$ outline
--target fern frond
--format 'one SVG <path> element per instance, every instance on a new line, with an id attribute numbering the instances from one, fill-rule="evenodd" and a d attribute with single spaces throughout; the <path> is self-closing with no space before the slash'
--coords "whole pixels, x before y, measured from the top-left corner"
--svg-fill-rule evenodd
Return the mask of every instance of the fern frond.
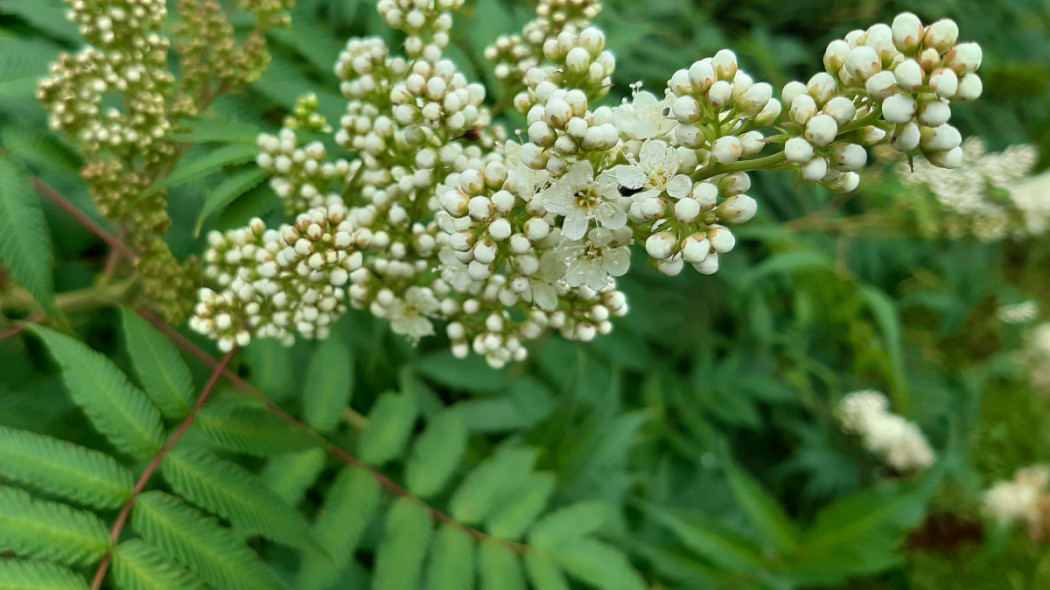
<path id="1" fill-rule="evenodd" d="M 331 559 L 312 553 L 305 554 L 297 586 L 300 590 L 318 590 L 327 588 L 337 579 L 340 569 L 345 567 L 350 561 L 366 528 L 373 518 L 381 498 L 382 488 L 375 478 L 361 468 L 347 467 L 340 472 L 325 498 L 313 529 L 316 537 L 327 550 Z"/>
<path id="2" fill-rule="evenodd" d="M 173 343 L 137 314 L 126 308 L 122 308 L 122 318 L 127 347 L 135 371 L 138 375 L 145 391 L 165 416 L 172 419 L 180 419 L 188 415 L 193 404 L 193 383 L 191 373 Z"/>
<path id="3" fill-rule="evenodd" d="M 239 539 L 232 532 L 173 497 L 162 492 L 152 491 L 141 494 L 132 512 L 132 525 L 148 541 L 197 574 L 212 586 L 226 590 L 277 590 L 287 588 L 279 577 L 271 570 Z"/>
<path id="4" fill-rule="evenodd" d="M 160 449 L 163 443 L 163 434 L 160 413 L 143 392 L 131 384 L 123 373 L 108 359 L 78 340 L 47 328 L 35 326 L 30 329 L 42 339 L 61 368 L 66 385 L 75 402 L 82 408 L 96 428 L 119 449 L 138 458 L 150 457 Z"/>
<path id="5" fill-rule="evenodd" d="M 451 514 L 454 519 L 465 524 L 477 524 L 487 517 L 498 505 L 500 501 L 527 479 L 536 456 L 535 449 L 519 447 L 504 449 L 480 464 L 470 473 L 451 498 L 450 505 Z"/>
<path id="6" fill-rule="evenodd" d="M 526 586 L 525 575 L 519 557 L 504 544 L 491 539 L 481 543 L 479 553 L 479 564 L 480 590 L 525 590 Z"/>
<path id="7" fill-rule="evenodd" d="M 462 415 L 454 409 L 445 409 L 434 416 L 424 431 L 416 441 L 406 467 L 406 483 L 409 490 L 421 497 L 429 497 L 441 492 L 461 461 L 466 450 L 468 434 Z"/>
<path id="8" fill-rule="evenodd" d="M 9 268 L 11 273 L 33 296 L 37 301 L 46 307 L 50 307 L 54 296 L 52 269 L 52 246 L 44 215 L 41 200 L 31 188 L 28 173 L 8 155 L 0 158 L 0 260 Z"/>
<path id="9" fill-rule="evenodd" d="M 435 533 L 427 570 L 425 590 L 472 590 L 474 586 L 474 543 L 468 534 L 460 527 L 450 524 L 444 524 Z"/>
<path id="10" fill-rule="evenodd" d="M 321 433 L 330 433 L 335 429 L 343 412 L 350 403 L 354 378 L 354 369 L 351 349 L 336 334 L 332 334 L 329 338 L 320 342 L 311 359 L 303 386 L 303 400 L 302 415 L 307 424 Z"/>
<path id="11" fill-rule="evenodd" d="M 546 507 L 548 501 L 555 488 L 556 478 L 552 473 L 546 472 L 530 473 L 528 479 L 519 487 L 511 492 L 504 504 L 504 508 L 492 514 L 488 520 L 487 527 L 489 533 L 498 538 L 512 540 L 520 538 Z"/>
<path id="12" fill-rule="evenodd" d="M 424 559 L 431 536 L 432 519 L 428 510 L 415 499 L 402 497 L 395 502 L 387 517 L 384 538 L 379 547 L 373 580 L 373 590 L 402 590 L 418 587 Z"/>
<path id="13" fill-rule="evenodd" d="M 536 590 L 570 590 L 569 582 L 562 571 L 555 562 L 550 559 L 545 551 L 529 550 L 524 557 L 527 573 L 532 586 Z"/>
<path id="14" fill-rule="evenodd" d="M 621 551 L 592 538 L 581 538 L 558 548 L 554 558 L 569 575 L 602 590 L 646 590 L 646 584 Z"/>
<path id="15" fill-rule="evenodd" d="M 122 542 L 114 551 L 112 574 L 118 587 L 124 590 L 206 590 L 205 584 L 193 574 L 176 563 L 170 557 L 148 543 L 138 539 Z"/>
<path id="16" fill-rule="evenodd" d="M 88 586 L 81 576 L 60 565 L 44 561 L 34 561 L 14 559 L 0 559 L 0 590 L 87 590 Z"/>
<path id="17" fill-rule="evenodd" d="M 110 548 L 109 531 L 103 522 L 92 513 L 78 510 L 64 504 L 37 499 L 24 491 L 9 487 L 0 487 L 0 551 L 11 551 L 16 555 L 52 560 L 71 565 L 88 563 L 101 559 Z"/>
<path id="18" fill-rule="evenodd" d="M 223 209 L 238 198 L 254 188 L 271 175 L 270 171 L 251 166 L 227 178 L 208 195 L 195 227 L 195 235 L 199 235 L 205 221 L 213 214 Z"/>
<path id="19" fill-rule="evenodd" d="M 317 543 L 310 533 L 308 525 L 303 516 L 254 475 L 236 464 L 222 459 L 205 450 L 191 447 L 176 446 L 161 465 L 162 475 L 179 494 L 201 507 L 228 519 L 239 528 L 252 533 L 259 533 L 273 540 L 302 548 L 317 548 Z"/>
<path id="20" fill-rule="evenodd" d="M 599 529 L 608 519 L 612 514 L 612 509 L 607 503 L 599 501 L 587 501 L 570 505 L 559 509 L 546 515 L 536 523 L 530 531 L 528 537 L 530 546 L 542 548 L 552 548 L 569 540 L 585 536 Z"/>
<path id="21" fill-rule="evenodd" d="M 191 181 L 201 179 L 224 168 L 240 164 L 254 160 L 258 152 L 258 148 L 253 145 L 245 145 L 231 144 L 220 148 L 196 153 L 180 162 L 174 169 L 171 174 L 144 192 L 141 196 L 145 197 L 158 192 L 172 188 Z"/>
<path id="22" fill-rule="evenodd" d="M 126 468 L 111 457 L 100 452 L 47 436 L 21 430 L 0 426 L 0 476 L 12 479 L 64 497 L 68 499 L 101 508 L 116 508 L 124 504 L 130 496 L 133 488 L 133 476 Z"/>
<path id="23" fill-rule="evenodd" d="M 371 465 L 380 465 L 399 456 L 411 432 L 416 419 L 418 409 L 414 398 L 406 394 L 385 393 L 379 397 L 372 409 L 367 426 L 362 433 L 358 448 L 360 459 Z"/>
<path id="24" fill-rule="evenodd" d="M 300 452 L 318 446 L 319 441 L 304 431 L 261 407 L 216 399 L 216 402 L 204 407 L 198 414 L 194 427 L 200 430 L 210 441 L 220 448 L 260 456 L 272 456 Z"/>
<path id="25" fill-rule="evenodd" d="M 283 455 L 274 458 L 267 463 L 260 475 L 263 481 L 280 496 L 292 505 L 298 504 L 307 490 L 313 483 L 324 468 L 327 456 L 324 449 L 314 448 L 302 452 Z"/>

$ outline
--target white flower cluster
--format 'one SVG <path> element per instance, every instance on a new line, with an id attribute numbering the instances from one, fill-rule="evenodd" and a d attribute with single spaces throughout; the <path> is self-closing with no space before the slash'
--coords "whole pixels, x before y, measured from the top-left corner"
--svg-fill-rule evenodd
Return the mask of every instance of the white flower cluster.
<path id="1" fill-rule="evenodd" d="M 996 317 L 1002 321 L 1009 324 L 1024 324 L 1038 318 L 1039 306 L 1035 300 L 1026 300 L 1021 302 L 1000 307 L 996 312 Z"/>
<path id="2" fill-rule="evenodd" d="M 1046 489 L 1050 481 L 1050 471 L 1044 466 L 1034 466 L 1018 470 L 1012 480 L 998 482 L 982 494 L 982 512 L 1003 525 L 1017 523 L 1025 523 L 1035 538 L 1040 538 L 1042 529 L 1050 524 L 1045 521 L 1050 513 L 1050 490 Z"/>
<path id="3" fill-rule="evenodd" d="M 341 253 L 356 266 L 346 269 L 350 304 L 390 320 L 394 330 L 415 339 L 435 333 L 433 320 L 444 320 L 454 354 L 481 353 L 494 367 L 526 357 L 525 342 L 555 330 L 572 339 L 589 340 L 612 329 L 611 320 L 627 312 L 627 304 L 615 281 L 631 266 L 630 245 L 642 245 L 660 272 L 675 276 L 688 265 L 702 274 L 714 273 L 737 242 L 729 226 L 749 221 L 759 208 L 750 191 L 750 171 L 791 167 L 798 142 L 786 137 L 796 132 L 811 149 L 805 165 L 827 156 L 830 168 L 815 179 L 841 189 L 851 189 L 867 153 L 845 140 L 859 134 L 874 138 L 881 122 L 875 99 L 859 86 L 824 75 L 810 102 L 827 112 L 802 119 L 803 99 L 777 140 L 761 130 L 779 125 L 782 107 L 769 84 L 755 81 L 740 68 L 734 53 L 726 49 L 674 73 L 661 98 L 634 86 L 632 97 L 613 107 L 596 104 L 608 93 L 616 63 L 601 31 L 588 25 L 601 6 L 595 0 L 542 0 L 523 36 L 503 39 L 487 52 L 496 61 L 514 59 L 496 67 L 513 92 L 511 103 L 527 118 L 519 140 L 506 141 L 506 132 L 490 123 L 484 86 L 469 81 L 443 54 L 457 0 L 381 0 L 378 8 L 388 24 L 407 32 L 406 57 L 393 56 L 380 38 L 350 39 L 335 68 L 348 104 L 334 138 L 351 156 L 330 161 L 323 145 L 314 141 L 301 148 L 294 129 L 260 137 L 258 165 L 275 173 L 271 183 L 291 213 L 319 219 L 339 218 Z M 214 238 L 209 273 L 225 291 L 205 293 L 194 328 L 231 344 L 255 335 L 320 334 L 334 307 L 270 322 L 272 284 L 260 282 L 257 270 L 238 271 L 237 265 L 278 264 L 287 298 L 296 299 L 324 281 L 331 248 L 300 238 L 293 244 L 257 244 L 244 231 Z M 220 329 L 216 316 L 255 303 Z M 262 261 L 260 252 L 290 250 L 298 257 Z M 250 248 L 225 267 L 229 244 Z M 319 246 L 321 268 L 291 272 L 314 257 Z M 759 158 L 763 149 L 783 142 L 791 148 Z M 290 240 L 292 230 L 282 227 L 274 235 Z"/>
<path id="4" fill-rule="evenodd" d="M 949 215 L 939 221 L 941 231 L 949 237 L 959 237 L 970 233 L 984 241 L 994 241 L 1009 238 L 1020 239 L 1042 235 L 1050 228 L 1050 199 L 1045 198 L 1050 189 L 1050 173 L 1028 176 L 1038 159 L 1038 151 L 1031 145 L 1015 145 L 999 153 L 988 153 L 984 144 L 979 138 L 968 138 L 962 143 L 965 165 L 950 171 L 917 160 L 911 169 L 904 165 L 898 166 L 898 174 L 902 181 L 911 186 L 924 187 L 931 191 Z"/>
<path id="5" fill-rule="evenodd" d="M 845 431 L 860 436 L 864 448 L 878 457 L 887 465 L 899 472 L 914 472 L 929 468 L 935 462 L 935 455 L 918 426 L 889 411 L 889 402 L 884 394 L 872 390 L 863 390 L 846 395 L 835 410 L 836 416 Z"/>

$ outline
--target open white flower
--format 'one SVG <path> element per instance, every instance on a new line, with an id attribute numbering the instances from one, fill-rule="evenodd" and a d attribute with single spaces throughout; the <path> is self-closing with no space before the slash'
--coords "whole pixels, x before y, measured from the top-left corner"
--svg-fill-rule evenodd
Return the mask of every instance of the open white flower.
<path id="1" fill-rule="evenodd" d="M 597 228 L 590 231 L 585 242 L 564 240 L 555 250 L 561 259 L 567 262 L 568 266 L 563 280 L 571 287 L 585 285 L 597 291 L 605 287 L 610 277 L 623 276 L 630 266 L 630 253 L 627 245 L 616 245 L 613 232 L 603 228 Z"/>
<path id="2" fill-rule="evenodd" d="M 427 316 L 438 312 L 440 305 L 430 288 L 413 286 L 407 289 L 403 299 L 397 299 L 391 306 L 389 317 L 393 331 L 396 333 L 408 336 L 411 340 L 417 340 L 423 337 L 433 335 L 434 331 L 432 323 Z"/>
<path id="3" fill-rule="evenodd" d="M 622 187 L 636 192 L 633 198 L 640 201 L 666 193 L 673 198 L 679 199 L 689 194 L 694 184 L 688 175 L 678 173 L 680 162 L 677 151 L 662 140 L 652 140 L 644 142 L 637 160 L 628 155 L 629 164 L 617 166 L 614 171 L 617 181 Z"/>
<path id="4" fill-rule="evenodd" d="M 636 90 L 633 94 L 633 100 L 629 103 L 625 98 L 621 105 L 613 108 L 613 119 L 617 128 L 626 139 L 635 140 L 645 140 L 663 137 L 673 130 L 676 122 L 665 114 L 670 104 L 666 98 L 661 100 L 649 92 Z"/>
<path id="5" fill-rule="evenodd" d="M 622 199 L 616 179 L 612 175 L 604 174 L 594 177 L 592 165 L 588 162 L 582 161 L 572 165 L 568 172 L 540 194 L 541 201 L 547 211 L 564 216 L 562 230 L 565 237 L 571 240 L 579 240 L 585 235 L 592 219 L 606 229 L 618 229 L 626 225 L 626 211 L 619 203 Z"/>

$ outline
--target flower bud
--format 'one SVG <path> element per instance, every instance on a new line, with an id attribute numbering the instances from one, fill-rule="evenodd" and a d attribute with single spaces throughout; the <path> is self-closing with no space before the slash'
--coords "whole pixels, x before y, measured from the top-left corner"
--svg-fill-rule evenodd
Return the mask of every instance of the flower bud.
<path id="1" fill-rule="evenodd" d="M 829 73 L 836 74 L 842 69 L 845 64 L 850 48 L 849 44 L 845 41 L 841 40 L 833 40 L 827 47 L 823 57 L 823 61 L 825 68 Z"/>
<path id="2" fill-rule="evenodd" d="M 763 82 L 751 85 L 737 100 L 736 105 L 740 112 L 748 116 L 756 116 L 762 111 L 772 96 L 772 85 Z"/>
<path id="3" fill-rule="evenodd" d="M 836 123 L 841 127 L 852 121 L 856 114 L 856 108 L 851 100 L 843 96 L 837 96 L 828 101 L 825 105 L 823 111 L 830 116 L 835 119 Z M 881 74 L 881 73 L 872 78 L 873 80 Z"/>
<path id="4" fill-rule="evenodd" d="M 776 122 L 782 111 L 782 106 L 781 102 L 774 98 L 771 98 L 765 105 L 761 111 L 754 117 L 754 123 L 759 126 L 769 126 Z"/>
<path id="5" fill-rule="evenodd" d="M 815 100 L 807 94 L 802 94 L 795 97 L 791 103 L 789 113 L 793 121 L 800 125 L 806 125 L 809 120 L 817 114 L 817 106 Z"/>
<path id="6" fill-rule="evenodd" d="M 930 127 L 937 127 L 944 124 L 950 119 L 951 113 L 951 108 L 948 102 L 941 99 L 934 99 L 922 103 L 917 116 L 919 122 L 923 125 Z"/>
<path id="7" fill-rule="evenodd" d="M 682 198 L 677 201 L 674 207 L 674 213 L 677 219 L 683 223 L 691 223 L 698 217 L 701 211 L 700 203 L 690 198 Z"/>
<path id="8" fill-rule="evenodd" d="M 653 258 L 657 260 L 663 260 L 671 256 L 675 243 L 674 235 L 669 232 L 665 231 L 651 235 L 646 239 L 645 248 L 648 254 Z"/>
<path id="9" fill-rule="evenodd" d="M 912 13 L 908 12 L 904 12 L 896 16 L 893 20 L 891 30 L 894 43 L 899 50 L 905 53 L 912 54 L 918 49 L 920 41 L 923 36 L 923 27 L 920 19 Z"/>
<path id="10" fill-rule="evenodd" d="M 819 182 L 825 177 L 828 171 L 827 159 L 820 157 L 814 157 L 799 168 L 803 179 L 812 182 Z"/>
<path id="11" fill-rule="evenodd" d="M 732 85 L 728 82 L 724 80 L 719 80 L 712 85 L 707 94 L 707 99 L 714 107 L 719 108 L 723 106 L 731 100 L 732 96 Z"/>
<path id="12" fill-rule="evenodd" d="M 921 137 L 921 133 L 918 124 L 914 122 L 907 122 L 909 123 L 898 124 L 895 128 L 891 136 L 890 143 L 893 148 L 901 152 L 908 152 L 915 149 L 919 144 Z"/>
<path id="13" fill-rule="evenodd" d="M 586 71 L 590 64 L 591 56 L 587 49 L 577 46 L 570 50 L 566 56 L 565 61 L 566 66 L 570 71 L 578 74 Z"/>
<path id="14" fill-rule="evenodd" d="M 805 163 L 812 159 L 814 154 L 814 149 L 811 143 L 802 137 L 794 137 L 787 140 L 785 144 L 784 151 L 785 156 L 788 161 L 799 163 Z"/>
<path id="15" fill-rule="evenodd" d="M 916 107 L 916 101 L 909 95 L 901 94 L 897 94 L 887 98 L 882 104 L 883 118 L 887 121 L 893 123 L 905 123 L 911 120 L 915 113 Z"/>
<path id="16" fill-rule="evenodd" d="M 690 67 L 688 71 L 688 77 L 691 83 L 693 92 L 700 94 L 706 93 L 716 80 L 716 75 L 710 60 L 705 59 L 694 62 Z"/>
<path id="17" fill-rule="evenodd" d="M 867 158 L 867 152 L 862 146 L 855 144 L 845 143 L 841 143 L 833 146 L 830 153 L 831 157 L 831 161 L 835 169 L 842 171 L 853 171 L 860 170 L 865 165 Z"/>
<path id="18" fill-rule="evenodd" d="M 953 99 L 957 101 L 971 101 L 979 98 L 983 90 L 983 84 L 980 77 L 975 73 L 969 73 L 962 77 L 959 83 L 958 89 Z"/>
<path id="19" fill-rule="evenodd" d="M 739 139 L 735 136 L 724 136 L 717 139 L 712 146 L 711 153 L 717 162 L 724 164 L 731 164 L 738 161 L 742 153 L 742 147 Z"/>
<path id="20" fill-rule="evenodd" d="M 951 68 L 960 77 L 976 71 L 981 64 L 983 55 L 981 47 L 977 43 L 970 42 L 958 44 L 943 57 L 943 62 L 945 66 Z"/>
<path id="21" fill-rule="evenodd" d="M 738 194 L 730 197 L 723 202 L 719 207 L 719 219 L 726 223 L 733 224 L 741 224 L 751 220 L 757 212 L 757 201 L 753 198 L 745 194 Z"/>
<path id="22" fill-rule="evenodd" d="M 963 148 L 957 147 L 947 151 L 927 152 L 926 156 L 930 163 L 936 166 L 949 169 L 958 168 L 962 164 L 964 157 Z"/>
<path id="23" fill-rule="evenodd" d="M 717 186 L 708 181 L 704 181 L 696 184 L 693 189 L 690 196 L 701 204 L 702 208 L 706 209 L 712 207 L 716 204 L 719 192 Z"/>
<path id="24" fill-rule="evenodd" d="M 952 98 L 956 93 L 958 89 L 958 77 L 954 71 L 950 69 L 938 69 L 931 73 L 929 80 L 930 89 L 934 91 L 937 95 L 943 98 Z"/>
<path id="25" fill-rule="evenodd" d="M 894 68 L 893 72 L 898 86 L 904 90 L 909 91 L 917 91 L 923 87 L 925 79 L 925 72 L 920 64 L 912 58 L 899 64 Z"/>
<path id="26" fill-rule="evenodd" d="M 701 262 L 693 265 L 696 270 L 702 274 L 707 275 L 715 274 L 719 267 L 719 258 L 718 253 L 712 252 Z"/>
<path id="27" fill-rule="evenodd" d="M 700 113 L 700 105 L 692 96 L 686 95 L 676 98 L 672 103 L 671 108 L 671 112 L 675 118 L 681 123 L 686 124 L 696 121 Z"/>
<path id="28" fill-rule="evenodd" d="M 859 186 L 860 176 L 854 172 L 847 172 L 823 185 L 833 192 L 849 192 L 854 190 Z"/>
<path id="29" fill-rule="evenodd" d="M 819 72 L 811 77 L 807 85 L 807 92 L 813 97 L 817 104 L 822 105 L 828 101 L 836 93 L 838 84 L 836 80 L 829 74 L 825 72 Z"/>
<path id="30" fill-rule="evenodd" d="M 707 237 L 711 244 L 712 250 L 718 253 L 725 253 L 732 250 L 736 242 L 735 237 L 728 228 L 721 226 L 716 226 L 708 232 Z"/>
<path id="31" fill-rule="evenodd" d="M 815 116 L 807 123 L 806 128 L 805 135 L 814 145 L 821 146 L 826 146 L 833 142 L 838 132 L 838 125 L 834 119 L 828 115 L 821 114 Z"/>
<path id="32" fill-rule="evenodd" d="M 882 101 L 897 91 L 897 81 L 894 72 L 888 71 L 882 71 L 869 78 L 865 84 L 865 91 L 869 96 L 877 101 Z"/>
<path id="33" fill-rule="evenodd" d="M 552 128 L 544 121 L 536 121 L 528 127 L 528 131 L 529 141 L 539 146 L 546 147 L 552 146 L 557 138 L 557 136 Z"/>
<path id="34" fill-rule="evenodd" d="M 864 46 L 861 46 L 850 49 L 845 66 L 845 71 L 865 82 L 869 77 L 878 72 L 881 71 L 882 65 L 881 59 L 876 51 L 872 48 Z"/>
<path id="35" fill-rule="evenodd" d="M 733 80 L 738 68 L 736 55 L 731 50 L 725 49 L 721 49 L 713 56 L 711 64 L 714 69 L 716 74 L 720 80 L 726 81 Z"/>
<path id="36" fill-rule="evenodd" d="M 946 53 L 957 43 L 959 31 L 957 24 L 952 19 L 942 19 L 933 23 L 926 28 L 923 40 L 924 46 L 936 49 L 941 55 Z"/>
<path id="37" fill-rule="evenodd" d="M 960 146 L 962 140 L 961 135 L 956 128 L 947 124 L 934 128 L 925 127 L 921 129 L 921 145 L 925 151 L 948 151 Z"/>
<path id="38" fill-rule="evenodd" d="M 806 84 L 796 81 L 791 81 L 784 86 L 781 97 L 783 104 L 787 105 L 790 109 L 794 102 L 795 98 L 808 92 Z"/>
<path id="39" fill-rule="evenodd" d="M 702 262 L 708 255 L 711 249 L 711 244 L 704 234 L 700 233 L 696 233 L 685 238 L 682 243 L 682 257 L 684 261 L 693 264 Z"/>

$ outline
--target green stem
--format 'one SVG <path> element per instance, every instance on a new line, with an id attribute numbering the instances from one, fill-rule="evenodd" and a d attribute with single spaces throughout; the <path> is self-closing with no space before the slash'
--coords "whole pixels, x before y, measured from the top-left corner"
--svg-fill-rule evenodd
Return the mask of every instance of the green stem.
<path id="1" fill-rule="evenodd" d="M 771 170 L 783 168 L 787 161 L 783 151 L 760 158 L 748 160 L 741 160 L 731 164 L 717 164 L 709 170 L 705 170 L 693 176 L 693 180 L 703 180 L 717 175 L 740 172 L 763 170 Z"/>

